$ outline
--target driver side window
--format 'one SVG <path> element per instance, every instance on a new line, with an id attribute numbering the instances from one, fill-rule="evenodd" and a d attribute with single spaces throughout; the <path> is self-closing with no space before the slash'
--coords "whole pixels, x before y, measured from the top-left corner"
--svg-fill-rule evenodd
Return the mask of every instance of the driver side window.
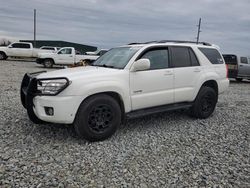
<path id="1" fill-rule="evenodd" d="M 148 51 L 142 55 L 140 59 L 149 59 L 150 61 L 150 70 L 163 69 L 164 69 L 169 67 L 169 60 L 168 49 L 166 48 L 156 48 L 158 49 L 153 49 Z"/>

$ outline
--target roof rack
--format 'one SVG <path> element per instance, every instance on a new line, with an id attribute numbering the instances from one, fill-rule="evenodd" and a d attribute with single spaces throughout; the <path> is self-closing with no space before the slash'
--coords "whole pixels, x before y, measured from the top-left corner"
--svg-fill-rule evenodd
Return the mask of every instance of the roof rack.
<path id="1" fill-rule="evenodd" d="M 206 42 L 198 42 L 198 43 L 194 41 L 186 41 L 172 40 L 162 40 L 158 41 L 150 41 L 142 43 L 131 43 L 127 45 L 143 44 L 147 44 L 158 43 L 165 43 L 169 42 L 174 43 L 186 43 L 201 44 L 207 46 L 212 46 L 210 43 Z"/>

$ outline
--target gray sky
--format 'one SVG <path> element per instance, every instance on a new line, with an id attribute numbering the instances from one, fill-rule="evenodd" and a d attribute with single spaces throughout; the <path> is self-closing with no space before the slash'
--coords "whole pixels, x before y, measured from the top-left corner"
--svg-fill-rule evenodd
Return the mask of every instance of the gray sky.
<path id="1" fill-rule="evenodd" d="M 20 39 L 33 39 L 33 9 L 37 8 L 37 40 L 62 40 L 92 45 L 102 48 L 109 48 L 133 42 L 141 42 L 145 41 L 169 39 L 184 40 L 195 40 L 197 32 L 197 24 L 200 17 L 202 18 L 202 29 L 200 41 L 205 41 L 219 45 L 223 53 L 237 53 L 241 55 L 250 55 L 250 0 L 238 0 L 236 1 L 226 0 L 130 0 L 0 0 L 0 37 L 6 36 L 13 37 Z"/>

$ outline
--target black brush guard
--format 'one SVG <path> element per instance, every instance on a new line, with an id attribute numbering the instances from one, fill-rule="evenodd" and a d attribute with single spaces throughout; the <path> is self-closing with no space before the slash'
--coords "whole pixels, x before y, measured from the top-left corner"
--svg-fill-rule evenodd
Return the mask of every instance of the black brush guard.
<path id="1" fill-rule="evenodd" d="M 35 115 L 33 108 L 34 106 L 33 102 L 33 98 L 37 95 L 37 79 L 34 77 L 39 74 L 47 71 L 39 71 L 41 72 L 27 73 L 25 74 L 22 80 L 20 91 L 20 94 L 21 102 L 24 108 L 28 109 L 27 110 L 28 115 L 31 121 L 37 124 L 40 124 L 45 122 L 41 120 Z"/>

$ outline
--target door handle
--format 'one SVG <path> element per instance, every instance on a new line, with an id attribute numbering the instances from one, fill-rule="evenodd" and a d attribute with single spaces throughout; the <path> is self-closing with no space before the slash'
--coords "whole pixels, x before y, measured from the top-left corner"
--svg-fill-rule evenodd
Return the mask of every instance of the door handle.
<path id="1" fill-rule="evenodd" d="M 194 72 L 200 72 L 202 71 L 198 68 L 196 68 L 195 67 Z"/>
<path id="2" fill-rule="evenodd" d="M 173 71 L 165 71 L 164 75 L 173 75 Z"/>
<path id="3" fill-rule="evenodd" d="M 240 65 L 240 67 L 243 67 L 243 65 Z"/>

